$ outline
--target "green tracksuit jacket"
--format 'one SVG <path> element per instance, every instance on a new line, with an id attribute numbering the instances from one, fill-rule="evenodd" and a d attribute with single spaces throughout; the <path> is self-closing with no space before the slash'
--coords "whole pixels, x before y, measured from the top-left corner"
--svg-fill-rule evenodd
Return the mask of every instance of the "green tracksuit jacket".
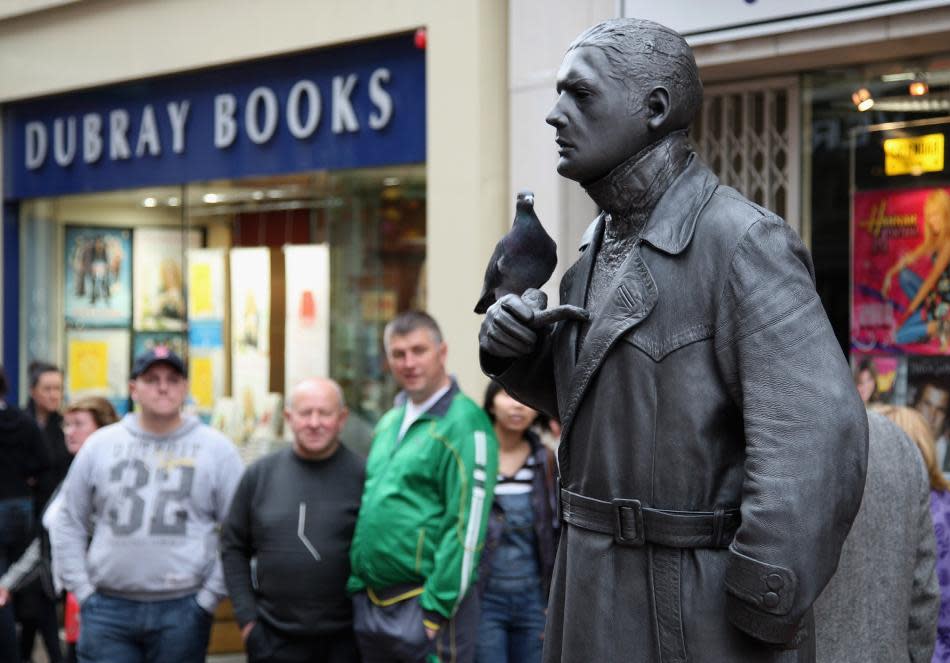
<path id="1" fill-rule="evenodd" d="M 397 586 L 421 587 L 420 604 L 428 621 L 437 625 L 452 617 L 467 591 L 473 587 L 493 496 L 498 464 L 497 442 L 490 422 L 484 411 L 460 391 L 454 381 L 448 392 L 410 426 L 401 441 L 398 436 L 406 406 L 393 408 L 379 421 L 368 460 L 362 503 L 350 552 L 351 572 L 347 588 L 350 594 L 369 589 L 375 594 Z"/>

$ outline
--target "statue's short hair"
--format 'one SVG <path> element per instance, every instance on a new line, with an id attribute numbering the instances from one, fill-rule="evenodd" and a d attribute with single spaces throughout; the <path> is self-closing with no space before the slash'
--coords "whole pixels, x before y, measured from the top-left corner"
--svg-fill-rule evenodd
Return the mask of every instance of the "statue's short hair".
<path id="1" fill-rule="evenodd" d="M 703 88 L 692 50 L 680 34 L 662 25 L 648 20 L 624 18 L 607 20 L 590 28 L 576 38 L 568 48 L 568 52 L 581 47 L 593 47 L 601 49 L 611 65 L 610 77 L 632 84 L 646 91 L 658 85 L 666 88 L 670 94 L 670 130 L 689 128 L 701 105 L 703 96 Z"/>
<path id="2" fill-rule="evenodd" d="M 404 336 L 420 328 L 427 329 L 430 333 L 436 345 L 441 345 L 443 340 L 442 333 L 438 324 L 434 318 L 426 312 L 417 310 L 408 310 L 398 315 L 385 326 L 384 333 L 384 347 L 388 353 L 390 339 L 394 336 Z"/>

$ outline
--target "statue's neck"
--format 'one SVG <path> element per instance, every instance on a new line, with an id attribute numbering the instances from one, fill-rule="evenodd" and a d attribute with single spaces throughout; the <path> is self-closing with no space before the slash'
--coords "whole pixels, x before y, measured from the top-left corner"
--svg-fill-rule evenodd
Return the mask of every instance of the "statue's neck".
<path id="1" fill-rule="evenodd" d="M 676 177 L 684 170 L 688 162 L 691 152 L 686 130 L 671 133 L 620 164 L 600 180 L 584 185 L 588 194 L 607 215 L 607 231 L 611 236 L 620 237 L 639 232 L 660 199 Z"/>

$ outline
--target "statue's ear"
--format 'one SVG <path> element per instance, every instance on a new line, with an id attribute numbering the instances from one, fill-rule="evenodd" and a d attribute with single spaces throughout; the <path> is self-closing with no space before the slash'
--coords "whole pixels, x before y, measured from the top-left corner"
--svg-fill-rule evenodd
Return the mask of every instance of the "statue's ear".
<path id="1" fill-rule="evenodd" d="M 647 104 L 648 116 L 647 125 L 651 130 L 656 131 L 663 128 L 670 115 L 671 110 L 670 95 L 668 90 L 665 87 L 659 86 L 652 89 L 647 98 Z"/>

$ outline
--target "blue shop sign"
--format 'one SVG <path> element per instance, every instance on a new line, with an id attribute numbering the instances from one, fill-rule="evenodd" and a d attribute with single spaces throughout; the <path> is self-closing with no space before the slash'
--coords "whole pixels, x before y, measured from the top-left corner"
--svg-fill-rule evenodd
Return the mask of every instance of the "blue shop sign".
<path id="1" fill-rule="evenodd" d="M 415 47 L 409 34 L 374 41 L 16 103 L 4 107 L 4 197 L 15 199 L 323 169 L 337 169 L 425 162 L 425 52 Z"/>

